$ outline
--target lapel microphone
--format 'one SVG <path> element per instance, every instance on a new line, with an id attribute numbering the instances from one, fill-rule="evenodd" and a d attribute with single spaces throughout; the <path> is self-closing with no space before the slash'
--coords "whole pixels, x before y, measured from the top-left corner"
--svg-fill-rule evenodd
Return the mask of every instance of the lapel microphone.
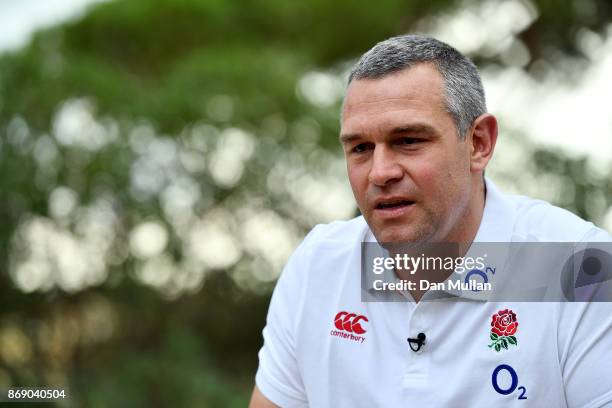
<path id="1" fill-rule="evenodd" d="M 413 352 L 418 352 L 425 343 L 426 335 L 422 332 L 417 335 L 417 338 L 407 338 L 410 347 Z M 416 348 L 412 346 L 414 345 L 412 344 L 416 344 Z"/>

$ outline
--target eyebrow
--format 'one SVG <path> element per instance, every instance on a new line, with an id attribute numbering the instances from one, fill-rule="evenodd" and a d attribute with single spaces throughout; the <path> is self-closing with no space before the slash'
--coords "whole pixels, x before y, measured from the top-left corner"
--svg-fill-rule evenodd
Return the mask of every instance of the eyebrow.
<path id="1" fill-rule="evenodd" d="M 390 133 L 394 134 L 417 133 L 422 134 L 422 133 L 435 134 L 437 133 L 434 128 L 429 125 L 423 124 L 416 124 L 414 125 L 400 126 L 393 129 Z"/>
<path id="2" fill-rule="evenodd" d="M 434 128 L 429 125 L 425 124 L 414 124 L 412 125 L 405 125 L 396 127 L 389 132 L 390 135 L 407 134 L 413 133 L 422 134 L 424 133 L 432 135 L 436 135 L 437 133 Z M 348 143 L 363 137 L 361 134 L 356 133 L 352 134 L 344 134 L 340 135 L 339 139 L 341 143 Z"/>
<path id="3" fill-rule="evenodd" d="M 339 139 L 341 143 L 348 143 L 353 141 L 362 137 L 362 135 L 358 134 L 343 134 L 341 135 L 340 135 Z"/>

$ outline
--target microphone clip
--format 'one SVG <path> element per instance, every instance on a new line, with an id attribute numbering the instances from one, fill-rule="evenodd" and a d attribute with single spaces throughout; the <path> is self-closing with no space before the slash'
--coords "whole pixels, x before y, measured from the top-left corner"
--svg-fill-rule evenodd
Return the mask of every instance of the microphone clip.
<path id="1" fill-rule="evenodd" d="M 410 347 L 413 352 L 418 352 L 425 343 L 426 335 L 422 332 L 417 335 L 417 338 L 407 338 Z M 414 345 L 412 344 L 416 344 L 416 348 L 412 346 Z"/>

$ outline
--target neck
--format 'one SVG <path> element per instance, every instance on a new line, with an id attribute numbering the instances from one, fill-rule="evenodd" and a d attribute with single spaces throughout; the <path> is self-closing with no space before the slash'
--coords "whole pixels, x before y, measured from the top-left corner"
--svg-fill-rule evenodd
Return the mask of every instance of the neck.
<path id="1" fill-rule="evenodd" d="M 478 182 L 473 183 L 471 190 L 470 197 L 467 204 L 460 213 L 456 215 L 456 221 L 454 226 L 443 242 L 450 242 L 457 243 L 467 251 L 471 244 L 475 238 L 480 226 L 484 212 L 486 191 L 484 179 L 481 175 Z"/>
<path id="2" fill-rule="evenodd" d="M 486 187 L 484 181 L 484 177 L 480 176 L 480 182 L 476 183 L 472 186 L 470 197 L 468 203 L 460 214 L 457 214 L 457 220 L 459 220 L 443 242 L 457 244 L 455 256 L 463 257 L 467 252 L 475 238 L 480 226 L 484 212 L 486 193 Z M 396 270 L 396 273 L 400 279 L 405 279 L 414 281 L 418 283 L 422 279 L 426 279 L 431 282 L 441 282 L 447 279 L 453 272 L 442 271 L 434 274 L 430 271 L 419 270 L 409 276 L 405 276 L 405 274 Z M 409 292 L 417 303 L 427 291 L 418 289 Z"/>

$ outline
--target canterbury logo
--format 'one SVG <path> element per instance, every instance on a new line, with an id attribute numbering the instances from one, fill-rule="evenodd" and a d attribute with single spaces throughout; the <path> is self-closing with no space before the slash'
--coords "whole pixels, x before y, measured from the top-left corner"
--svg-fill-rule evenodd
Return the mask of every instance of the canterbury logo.
<path id="1" fill-rule="evenodd" d="M 345 331 L 350 333 L 363 334 L 367 332 L 361 325 L 360 321 L 368 322 L 367 317 L 353 313 L 349 313 L 345 311 L 341 311 L 335 316 L 334 321 L 335 327 L 342 331 Z"/>

